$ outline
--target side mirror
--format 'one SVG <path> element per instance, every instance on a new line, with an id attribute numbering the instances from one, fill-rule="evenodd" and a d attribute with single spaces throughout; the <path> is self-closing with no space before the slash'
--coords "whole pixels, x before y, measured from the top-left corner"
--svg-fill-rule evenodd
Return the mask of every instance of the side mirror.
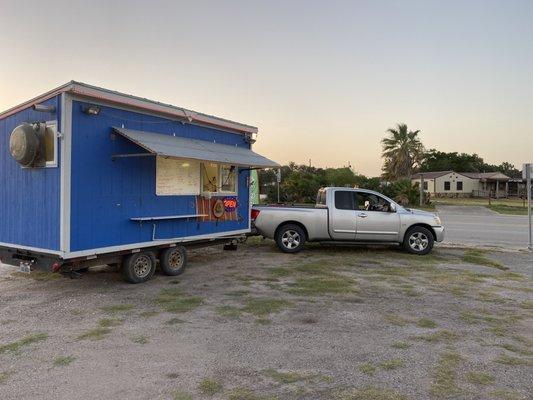
<path id="1" fill-rule="evenodd" d="M 396 204 L 392 203 L 390 203 L 389 209 L 391 213 L 396 212 L 397 210 Z"/>

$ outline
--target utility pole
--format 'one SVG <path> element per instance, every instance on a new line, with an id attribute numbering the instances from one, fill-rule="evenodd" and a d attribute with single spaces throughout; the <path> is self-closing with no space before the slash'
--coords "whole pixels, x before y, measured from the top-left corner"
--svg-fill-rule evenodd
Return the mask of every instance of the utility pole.
<path id="1" fill-rule="evenodd" d="M 533 252 L 532 233 L 532 217 L 531 208 L 532 204 L 531 203 L 532 199 L 531 178 L 531 173 L 533 168 L 533 164 L 529 163 L 528 164 L 524 164 L 523 169 L 523 177 L 526 181 L 526 185 L 528 202 L 528 250 Z"/>
<path id="2" fill-rule="evenodd" d="M 420 173 L 420 184 L 419 191 L 420 195 L 418 196 L 420 197 L 419 201 L 419 205 L 422 207 L 424 204 L 424 180 L 423 175 L 424 174 Z"/>
<path id="3" fill-rule="evenodd" d="M 277 202 L 279 205 L 280 201 L 280 191 L 281 173 L 281 169 L 280 167 L 277 171 L 276 177 L 277 183 Z"/>

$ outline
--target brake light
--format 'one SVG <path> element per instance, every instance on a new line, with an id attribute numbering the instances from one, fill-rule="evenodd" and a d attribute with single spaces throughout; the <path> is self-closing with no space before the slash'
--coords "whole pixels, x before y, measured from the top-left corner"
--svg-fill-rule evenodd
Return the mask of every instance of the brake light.
<path id="1" fill-rule="evenodd" d="M 259 214 L 260 214 L 260 210 L 254 209 L 252 209 L 251 212 L 251 220 L 254 221 L 255 221 Z"/>

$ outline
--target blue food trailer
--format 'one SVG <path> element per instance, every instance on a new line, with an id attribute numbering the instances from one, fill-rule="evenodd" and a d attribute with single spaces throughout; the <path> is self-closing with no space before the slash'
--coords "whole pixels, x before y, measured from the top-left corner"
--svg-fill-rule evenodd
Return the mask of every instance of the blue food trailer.
<path id="1" fill-rule="evenodd" d="M 221 243 L 231 248 L 251 230 L 249 193 L 250 171 L 254 169 L 278 167 L 276 163 L 252 151 L 257 128 L 178 107 L 73 81 L 0 114 L 0 261 L 28 270 L 35 268 L 64 272 L 83 270 L 92 265 L 118 264 L 128 282 L 144 282 L 152 277 L 157 263 L 167 275 L 178 275 L 186 266 L 186 247 Z"/>

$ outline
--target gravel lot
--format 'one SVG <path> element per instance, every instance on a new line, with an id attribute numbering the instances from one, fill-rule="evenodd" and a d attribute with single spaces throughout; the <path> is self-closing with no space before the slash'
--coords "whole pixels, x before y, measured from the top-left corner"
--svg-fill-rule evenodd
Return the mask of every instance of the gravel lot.
<path id="1" fill-rule="evenodd" d="M 311 246 L 297 255 L 280 254 L 271 242 L 253 238 L 236 252 L 224 252 L 217 247 L 191 252 L 188 271 L 176 278 L 159 275 L 144 285 L 124 284 L 120 275 L 105 268 L 94 269 L 77 280 L 42 273 L 20 274 L 7 267 L 0 267 L 0 399 L 218 399 L 241 400 L 278 399 L 423 399 L 434 398 L 473 399 L 531 399 L 533 376 L 533 318 L 532 255 L 524 252 L 502 252 L 439 248 L 427 257 L 410 256 L 393 248 L 346 248 Z"/>

